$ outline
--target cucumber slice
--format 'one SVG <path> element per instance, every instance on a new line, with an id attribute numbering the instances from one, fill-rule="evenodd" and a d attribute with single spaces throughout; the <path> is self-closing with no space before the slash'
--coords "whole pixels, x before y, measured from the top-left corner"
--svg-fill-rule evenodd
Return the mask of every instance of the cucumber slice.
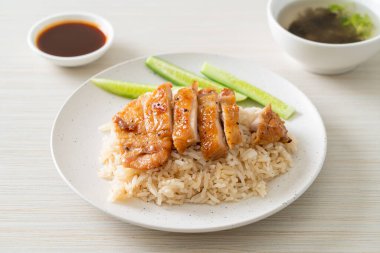
<path id="1" fill-rule="evenodd" d="M 91 81 L 98 87 L 111 93 L 117 95 L 128 98 L 136 98 L 145 93 L 148 92 L 154 91 L 157 87 L 153 85 L 148 85 L 133 83 L 114 80 L 104 79 L 92 79 Z"/>
<path id="2" fill-rule="evenodd" d="M 181 68 L 171 64 L 161 59 L 152 56 L 152 57 L 147 58 L 146 62 L 145 62 L 148 67 L 156 73 L 166 79 L 172 82 L 177 85 L 184 86 L 190 86 L 195 81 L 197 81 L 199 86 L 203 88 L 210 87 L 208 88 L 213 88 L 219 92 L 225 87 L 222 85 L 213 81 L 200 77 L 196 75 Z M 239 93 L 236 93 L 236 101 L 242 101 L 248 97 Z"/>
<path id="3" fill-rule="evenodd" d="M 151 85 L 134 83 L 115 80 L 105 79 L 96 78 L 91 80 L 96 86 L 100 88 L 113 94 L 128 98 L 137 98 L 141 95 L 147 92 L 151 92 L 155 90 L 157 87 L 157 85 Z M 172 90 L 174 93 L 178 91 L 179 87 L 177 86 L 173 86 Z"/>
<path id="4" fill-rule="evenodd" d="M 288 105 L 284 102 L 268 93 L 244 81 L 239 79 L 233 75 L 225 71 L 218 68 L 207 63 L 204 63 L 202 67 L 201 73 L 207 77 L 226 86 L 239 92 L 245 95 L 255 101 L 264 106 L 271 104 L 273 111 L 279 114 L 282 118 L 287 119 L 296 111 L 292 106 Z"/>

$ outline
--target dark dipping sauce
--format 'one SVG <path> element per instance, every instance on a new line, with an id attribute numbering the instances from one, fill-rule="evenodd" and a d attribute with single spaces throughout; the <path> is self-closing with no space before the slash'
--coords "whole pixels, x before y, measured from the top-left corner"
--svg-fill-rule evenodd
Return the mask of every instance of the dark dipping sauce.
<path id="1" fill-rule="evenodd" d="M 315 9 L 309 8 L 299 15 L 298 19 L 297 19 L 290 24 L 288 31 L 300 37 L 313 41 L 325 43 L 340 44 L 357 42 L 362 40 L 357 34 L 355 30 L 352 26 L 344 26 L 338 14 L 332 12 L 326 8 L 316 8 Z"/>
<path id="2" fill-rule="evenodd" d="M 56 56 L 69 57 L 84 55 L 95 51 L 103 46 L 106 41 L 106 36 L 95 24 L 78 21 L 68 21 L 51 25 L 40 33 L 37 37 L 37 45 L 39 49 L 48 54 Z"/>

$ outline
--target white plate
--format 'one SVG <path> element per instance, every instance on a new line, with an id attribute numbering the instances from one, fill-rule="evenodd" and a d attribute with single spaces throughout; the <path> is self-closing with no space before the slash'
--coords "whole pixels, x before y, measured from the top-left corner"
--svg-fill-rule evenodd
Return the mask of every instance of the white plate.
<path id="1" fill-rule="evenodd" d="M 204 61 L 214 64 L 235 74 L 239 77 L 267 91 L 297 108 L 297 115 L 286 124 L 290 133 L 296 137 L 298 144 L 298 151 L 294 158 L 294 166 L 290 172 L 275 179 L 268 184 L 268 195 L 264 198 L 256 197 L 234 203 L 226 203 L 215 206 L 205 205 L 186 204 L 181 206 L 158 206 L 138 200 L 133 200 L 125 204 L 112 203 L 107 201 L 109 182 L 97 177 L 97 170 L 101 165 L 98 160 L 102 143 L 102 134 L 98 130 L 99 126 L 110 121 L 113 115 L 126 104 L 128 100 L 108 93 L 96 87 L 89 81 L 85 82 L 65 103 L 58 115 L 52 130 L 51 145 L 53 159 L 60 174 L 69 186 L 84 199 L 101 210 L 122 220 L 141 226 L 159 230 L 182 232 L 203 232 L 230 229 L 251 223 L 260 220 L 281 210 L 298 198 L 311 184 L 319 173 L 325 158 L 327 140 L 324 126 L 320 116 L 315 107 L 306 96 L 288 81 L 275 74 L 261 68 L 250 61 L 222 56 L 203 54 L 168 54 L 159 56 L 165 59 L 193 72 L 198 73 Z M 161 83 L 165 81 L 150 71 L 144 64 L 144 57 L 119 64 L 100 73 L 96 77 L 145 83 Z"/>

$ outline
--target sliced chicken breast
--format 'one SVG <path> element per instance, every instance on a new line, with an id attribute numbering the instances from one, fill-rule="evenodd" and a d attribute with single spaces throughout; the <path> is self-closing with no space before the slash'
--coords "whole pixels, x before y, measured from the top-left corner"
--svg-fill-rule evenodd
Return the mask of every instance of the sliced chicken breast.
<path id="1" fill-rule="evenodd" d="M 172 97 L 171 90 L 171 84 L 167 83 L 159 86 L 156 90 L 151 93 L 147 93 L 132 101 L 120 112 L 114 118 L 114 124 L 120 145 L 123 165 L 126 167 L 143 170 L 156 168 L 162 166 L 168 159 L 171 153 L 172 143 L 171 137 L 172 133 L 172 118 L 171 101 Z"/>
<path id="2" fill-rule="evenodd" d="M 198 128 L 200 137 L 201 147 L 201 151 L 203 155 L 206 160 L 212 160 L 227 156 L 227 146 L 225 142 L 223 134 L 223 130 L 220 123 L 218 95 L 216 91 L 212 89 L 207 88 L 199 91 L 198 94 Z"/>
<path id="3" fill-rule="evenodd" d="M 284 122 L 276 113 L 272 111 L 270 103 L 261 111 L 259 115 L 254 121 L 251 126 L 253 133 L 251 138 L 252 144 L 257 145 L 264 145 L 276 142 L 289 143 L 292 141 L 287 135 L 287 130 L 285 127 Z"/>
<path id="4" fill-rule="evenodd" d="M 220 105 L 221 109 L 221 117 L 223 122 L 224 132 L 228 146 L 232 149 L 237 145 L 241 143 L 242 139 L 239 124 L 239 108 L 236 102 L 235 95 L 233 91 L 229 89 L 223 89 L 219 96 Z"/>
<path id="5" fill-rule="evenodd" d="M 173 140 L 173 144 L 179 153 L 183 153 L 187 148 L 195 144 L 199 139 L 197 127 L 197 114 L 198 106 L 197 97 L 198 83 L 196 82 L 190 87 L 183 88 L 178 91 L 174 97 L 174 111 L 173 132 L 172 136 Z"/>
<path id="6" fill-rule="evenodd" d="M 146 132 L 144 120 L 144 115 L 142 106 L 141 102 L 142 96 L 137 99 L 132 101 L 128 104 L 120 111 L 113 117 L 113 122 L 116 135 L 119 145 L 120 153 L 122 157 L 123 163 L 126 167 L 131 167 L 129 165 L 129 161 L 134 160 L 139 154 L 143 152 L 144 144 L 141 142 L 146 139 Z"/>

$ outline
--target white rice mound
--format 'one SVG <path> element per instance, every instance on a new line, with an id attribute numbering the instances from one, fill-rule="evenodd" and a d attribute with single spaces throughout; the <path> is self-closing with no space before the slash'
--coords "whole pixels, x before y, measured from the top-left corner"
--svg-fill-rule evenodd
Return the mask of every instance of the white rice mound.
<path id="1" fill-rule="evenodd" d="M 253 147 L 250 143 L 249 125 L 258 115 L 258 108 L 240 108 L 240 127 L 243 139 L 242 144 L 232 150 L 228 151 L 227 157 L 213 161 L 204 161 L 199 146 L 191 147 L 182 155 L 173 150 L 170 158 L 164 167 L 146 171 L 139 171 L 122 166 L 117 140 L 112 124 L 103 125 L 100 130 L 105 133 L 104 140 L 104 145 L 101 157 L 102 167 L 97 174 L 102 178 L 111 180 L 110 201 L 116 201 L 125 200 L 131 198 L 137 198 L 160 205 L 164 203 L 172 205 L 180 205 L 186 203 L 218 204 L 222 202 L 236 201 L 253 196 L 259 196 L 264 197 L 267 193 L 267 182 L 278 176 L 287 172 L 292 167 L 292 155 L 296 150 L 296 145 L 294 139 L 290 144 L 277 143 Z"/>

